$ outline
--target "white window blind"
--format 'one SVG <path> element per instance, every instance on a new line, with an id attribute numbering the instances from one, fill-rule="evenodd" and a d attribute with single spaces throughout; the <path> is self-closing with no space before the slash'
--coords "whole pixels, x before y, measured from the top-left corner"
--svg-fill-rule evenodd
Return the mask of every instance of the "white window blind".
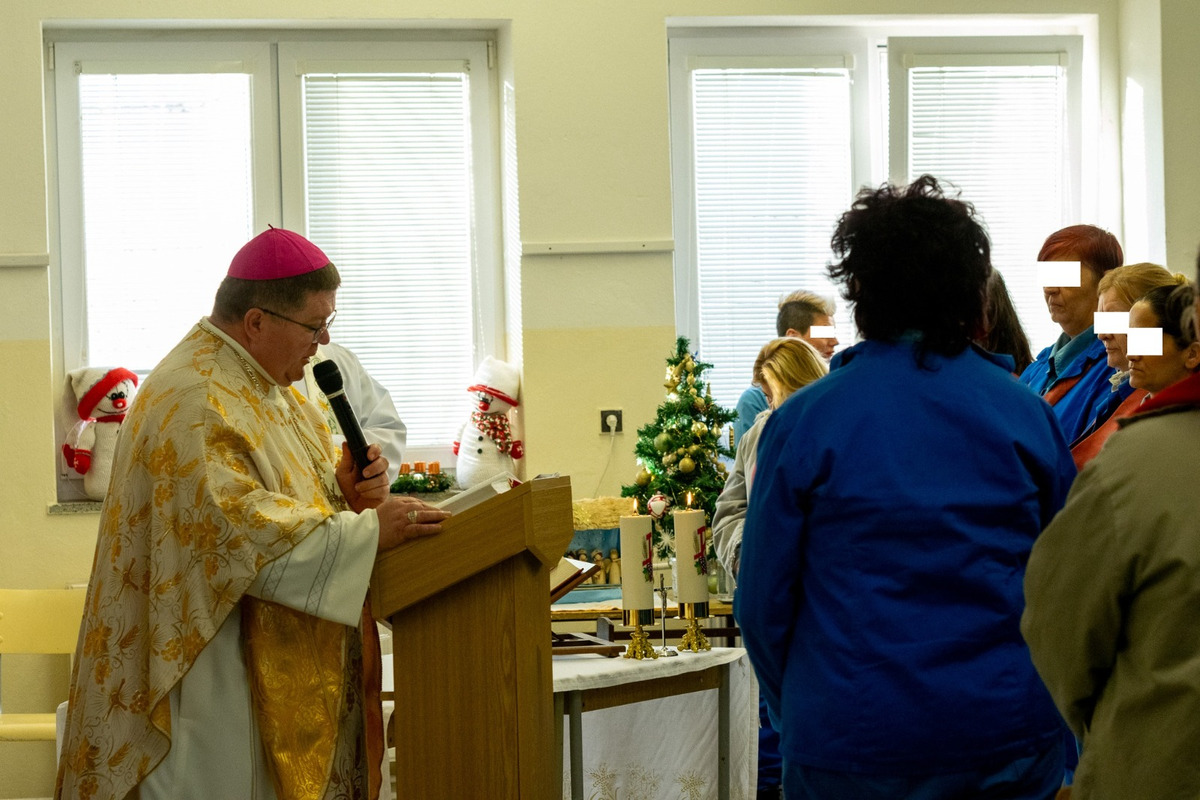
<path id="1" fill-rule="evenodd" d="M 1064 74 L 1060 66 L 1027 66 L 999 67 L 937 67 L 909 69 L 909 152 L 910 178 L 927 172 L 956 184 L 984 218 L 993 244 L 992 259 L 1018 297 L 1014 300 L 1027 333 L 1038 347 L 1049 343 L 1062 331 L 1050 319 L 1036 285 L 1036 255 L 1046 235 L 1062 226 L 1066 147 Z"/>
<path id="2" fill-rule="evenodd" d="M 1072 116 L 1080 116 L 1072 95 L 1070 65 L 1079 55 L 1067 52 L 1068 38 L 1048 38 L 1039 40 L 1053 49 L 1020 51 L 1021 46 L 1037 43 L 1037 39 L 1016 39 L 1000 52 L 985 52 L 996 40 L 982 40 L 974 50 L 954 52 L 954 41 L 930 48 L 928 40 L 889 40 L 893 107 L 901 114 L 893 118 L 892 158 L 905 182 L 927 172 L 953 184 L 973 204 L 986 225 L 991 239 L 993 263 L 1003 274 L 1035 355 L 1062 332 L 1049 318 L 1037 276 L 1036 256 L 1046 236 L 1063 226 L 1080 222 L 1073 171 L 1078 163 L 1078 145 L 1073 139 Z"/>
<path id="3" fill-rule="evenodd" d="M 750 382 L 753 362 L 763 344 L 775 336 L 775 315 L 780 295 L 802 288 L 833 296 L 834 291 L 824 271 L 830 257 L 829 240 L 839 215 L 846 208 L 852 194 L 850 76 L 845 68 L 808 69 L 759 67 L 691 70 L 695 262 L 698 302 L 698 348 L 704 360 L 715 364 L 710 373 L 714 399 L 730 407 Z"/>
<path id="4" fill-rule="evenodd" d="M 183 336 L 189 323 L 207 314 L 231 257 L 244 242 L 271 223 L 302 232 L 322 247 L 338 266 L 344 280 L 333 339 L 355 351 L 374 378 L 388 388 L 408 429 L 408 459 L 450 461 L 450 444 L 468 413 L 468 387 L 476 361 L 487 355 L 505 356 L 494 94 L 484 37 L 361 42 L 351 35 L 264 38 L 242 32 L 230 40 L 58 42 L 50 101 L 54 105 L 60 267 L 54 276 L 61 291 L 59 344 L 63 369 L 110 363 L 147 371 Z"/>
<path id="5" fill-rule="evenodd" d="M 899 30 L 917 31 L 914 25 L 747 30 L 680 29 L 671 35 L 670 56 L 677 327 L 714 366 L 714 395 L 727 404 L 745 387 L 757 348 L 773 335 L 777 297 L 798 288 L 834 295 L 826 276 L 831 232 L 857 190 L 890 180 L 902 184 L 927 171 L 956 186 L 976 207 L 992 238 L 994 264 L 1002 271 L 1036 353 L 1059 333 L 1047 315 L 1034 261 L 1043 239 L 1054 230 L 1078 222 L 1095 222 L 1097 202 L 1081 191 L 1081 176 L 1096 175 L 1099 144 L 1083 140 L 1081 130 L 1100 130 L 1095 91 L 1084 92 L 1084 36 L 1030 21 L 1012 27 L 1030 34 L 973 36 L 970 23 L 923 37 L 889 35 Z M 843 348 L 855 340 L 851 309 L 842 304 L 834 318 Z"/>
<path id="6" fill-rule="evenodd" d="M 392 74 L 308 74 L 303 77 L 305 176 L 307 188 L 308 233 L 337 264 L 343 280 L 338 299 L 339 315 L 332 337 L 355 352 L 371 374 L 390 391 L 407 426 L 409 446 L 444 444 L 453 439 L 469 412 L 467 390 L 474 367 L 474 343 L 472 167 L 468 74 L 460 68 L 457 72 Z"/>
<path id="7" fill-rule="evenodd" d="M 252 195 L 250 76 L 240 73 L 174 74 L 83 74 L 78 79 L 84 270 L 76 274 L 84 283 L 86 335 L 82 363 L 126 367 L 145 374 L 186 331 L 180 327 L 209 313 L 214 292 L 234 251 L 251 235 Z"/>

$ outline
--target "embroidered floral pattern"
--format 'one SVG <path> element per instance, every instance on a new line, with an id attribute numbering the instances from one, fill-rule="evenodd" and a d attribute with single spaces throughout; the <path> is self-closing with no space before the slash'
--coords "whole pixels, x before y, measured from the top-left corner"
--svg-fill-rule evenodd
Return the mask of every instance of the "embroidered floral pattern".
<path id="1" fill-rule="evenodd" d="M 134 400 L 113 467 L 113 486 L 102 510 L 95 571 L 89 585 L 79 656 L 74 662 L 70 705 L 57 795 L 66 798 L 123 798 L 167 753 L 171 732 L 168 694 L 239 602 L 261 567 L 289 550 L 339 507 L 326 485 L 333 482 L 332 441 L 312 405 L 299 403 L 295 392 L 268 387 L 228 342 L 201 323 L 181 342 L 144 383 Z M 314 475 L 314 441 L 326 457 L 323 474 Z M 345 785 L 323 791 L 352 795 Z"/>

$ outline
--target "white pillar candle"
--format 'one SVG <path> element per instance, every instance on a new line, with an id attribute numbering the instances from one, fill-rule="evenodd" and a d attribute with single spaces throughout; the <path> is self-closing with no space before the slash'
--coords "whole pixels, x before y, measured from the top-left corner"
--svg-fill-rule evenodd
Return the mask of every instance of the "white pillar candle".
<path id="1" fill-rule="evenodd" d="M 675 537 L 675 549 L 677 565 L 677 583 L 675 590 L 678 602 L 695 604 L 708 602 L 707 560 L 707 529 L 705 525 L 705 511 L 698 509 L 676 509 L 673 513 Z"/>
<path id="2" fill-rule="evenodd" d="M 651 542 L 652 526 L 652 517 L 640 516 L 620 516 L 622 609 L 627 610 L 645 610 L 654 608 L 653 595 L 652 546 Z"/>

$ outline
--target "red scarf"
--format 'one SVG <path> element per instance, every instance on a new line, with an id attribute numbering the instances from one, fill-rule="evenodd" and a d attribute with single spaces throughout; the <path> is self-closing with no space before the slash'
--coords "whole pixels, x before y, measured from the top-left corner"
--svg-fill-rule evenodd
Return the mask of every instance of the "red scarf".
<path id="1" fill-rule="evenodd" d="M 1143 415 L 1173 407 L 1195 407 L 1200 406 L 1200 373 L 1194 373 L 1188 377 L 1165 388 L 1146 400 L 1129 419 L 1135 419 Z"/>
<path id="2" fill-rule="evenodd" d="M 501 453 L 509 455 L 513 444 L 509 420 L 506 414 L 475 411 L 471 414 L 472 424 L 494 442 Z"/>

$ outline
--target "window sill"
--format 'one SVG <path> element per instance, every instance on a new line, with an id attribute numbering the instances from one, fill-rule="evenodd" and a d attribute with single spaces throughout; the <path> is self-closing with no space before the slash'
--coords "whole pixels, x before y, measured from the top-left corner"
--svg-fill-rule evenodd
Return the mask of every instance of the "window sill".
<path id="1" fill-rule="evenodd" d="M 48 507 L 48 514 L 52 516 L 82 514 L 98 514 L 102 507 L 102 503 L 95 501 L 71 501 L 55 503 Z"/>

